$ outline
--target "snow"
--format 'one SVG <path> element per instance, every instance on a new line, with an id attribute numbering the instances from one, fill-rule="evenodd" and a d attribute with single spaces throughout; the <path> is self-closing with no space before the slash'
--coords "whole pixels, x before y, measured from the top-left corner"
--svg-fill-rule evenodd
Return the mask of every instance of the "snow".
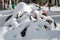
<path id="1" fill-rule="evenodd" d="M 1 9 L 0 14 L 9 14 L 13 13 L 13 10 L 4 10 L 2 11 Z"/>
<path id="2" fill-rule="evenodd" d="M 60 39 L 60 31 L 59 30 L 60 30 L 60 24 L 59 23 L 57 23 L 57 28 L 56 29 L 54 24 L 54 20 L 50 16 L 44 16 L 44 15 L 42 15 L 41 11 L 39 11 L 37 10 L 38 8 L 37 9 L 33 9 L 36 8 L 36 6 L 28 4 L 30 5 L 27 4 L 23 2 L 20 3 L 16 6 L 16 9 L 15 9 L 12 11 L 14 13 L 10 14 L 10 12 L 6 12 L 6 13 L 9 13 L 8 15 L 7 14 L 2 14 L 0 15 L 0 40 L 39 40 L 42 39 L 42 40 L 45 40 L 46 39 L 47 40 L 57 39 L 58 40 Z M 12 15 L 12 17 L 8 21 L 5 21 L 6 19 L 9 15 Z M 35 15 L 34 14 L 32 15 L 32 12 L 31 11 L 33 11 L 33 13 L 35 13 L 37 15 L 37 19 L 34 18 Z M 51 20 L 53 22 L 50 24 L 46 20 Z M 24 32 L 26 34 L 23 36 L 23 34 L 20 33 Z M 47 29 L 45 29 L 44 25 L 47 26 Z M 20 17 L 23 13 L 24 15 L 22 17 Z M 18 15 L 18 18 L 15 17 Z M 29 18 L 31 16 L 31 20 Z M 41 19 L 41 17 L 44 19 Z M 3 11 L 3 13 L 5 12 Z M 24 12 L 26 12 L 26 14 Z M 26 30 L 24 30 L 26 28 Z M 26 7 L 27 7 L 27 10 Z M 26 14 L 28 14 L 26 15 Z M 33 20 L 31 21 L 31 20 Z M 54 28 L 52 29 L 52 28 Z M 32 6 L 33 6 L 33 7 Z M 32 8 L 31 7 L 32 7 Z M 40 13 L 40 14 L 39 13 Z M 53 16 L 54 17 L 54 16 Z M 24 31 L 23 30 L 24 30 Z"/>
<path id="3" fill-rule="evenodd" d="M 6 27 L 3 27 L 3 30 L 2 31 L 0 31 L 0 33 L 1 35 L 0 36 L 1 36 L 0 38 L 2 40 L 4 39 L 4 40 L 17 40 L 17 39 L 20 40 L 21 39 L 21 40 L 32 40 L 32 39 L 48 39 L 49 40 L 52 37 L 51 35 L 53 35 L 54 34 L 55 35 L 55 32 L 54 31 L 50 31 L 50 30 L 46 31 L 44 27 L 42 27 L 43 23 L 45 24 L 45 22 L 41 20 L 37 22 L 32 22 L 32 21 L 29 21 L 29 19 L 27 19 L 27 20 L 25 19 L 26 20 L 25 22 L 22 22 L 22 24 L 21 24 L 19 26 L 15 28 L 14 29 L 12 28 L 12 29 L 9 29 L 10 27 L 7 28 Z M 19 33 L 27 26 L 28 26 L 27 32 L 25 37 L 21 37 L 21 34 Z M 7 32 L 4 31 L 8 30 Z M 38 24 L 41 26 L 38 26 Z M 3 34 L 3 32 L 5 33 Z M 57 36 L 58 34 L 56 34 Z M 57 30 L 59 27 L 56 30 Z M 53 38 L 54 38 L 54 35 Z M 42 23 L 42 22 L 44 22 Z M 50 33 L 52 33 L 50 34 Z M 41 23 L 40 22 L 41 22 Z M 14 25 L 14 24 L 13 25 Z M 59 24 L 58 24 L 59 25 Z M 15 26 L 14 27 L 15 27 Z M 9 29 L 9 30 L 8 30 Z M 3 35 L 3 36 L 2 36 Z M 2 37 L 2 38 L 1 38 Z"/>
<path id="4" fill-rule="evenodd" d="M 49 7 L 41 6 L 41 8 L 42 10 L 49 11 Z"/>
<path id="5" fill-rule="evenodd" d="M 60 11 L 60 7 L 54 6 L 49 9 L 52 11 Z"/>

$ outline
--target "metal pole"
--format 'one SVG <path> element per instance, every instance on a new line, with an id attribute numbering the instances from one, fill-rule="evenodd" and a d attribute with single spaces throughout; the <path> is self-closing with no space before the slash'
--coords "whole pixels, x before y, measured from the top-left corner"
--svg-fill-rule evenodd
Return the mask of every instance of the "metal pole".
<path id="1" fill-rule="evenodd" d="M 18 0 L 16 2 L 16 4 L 18 4 Z"/>
<path id="2" fill-rule="evenodd" d="M 2 9 L 4 9 L 4 0 L 2 0 Z"/>
<path id="3" fill-rule="evenodd" d="M 57 0 L 57 4 L 59 7 L 59 0 Z"/>
<path id="4" fill-rule="evenodd" d="M 31 0 L 30 0 L 30 4 L 31 2 Z"/>
<path id="5" fill-rule="evenodd" d="M 9 0 L 9 9 L 12 9 L 11 2 L 11 0 Z"/>

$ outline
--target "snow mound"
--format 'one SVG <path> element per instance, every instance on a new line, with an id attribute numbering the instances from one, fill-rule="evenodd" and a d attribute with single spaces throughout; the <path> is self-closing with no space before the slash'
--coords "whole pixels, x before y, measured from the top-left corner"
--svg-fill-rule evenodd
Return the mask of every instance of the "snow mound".
<path id="1" fill-rule="evenodd" d="M 32 40 L 36 38 L 37 39 L 38 38 L 39 39 L 39 38 L 48 39 L 49 40 L 51 38 L 52 39 L 52 35 L 53 35 L 53 33 L 54 33 L 55 36 L 55 32 L 53 32 L 52 27 L 53 29 L 56 29 L 57 25 L 54 20 L 51 17 L 42 15 L 42 13 L 40 13 L 40 10 L 38 11 L 38 8 L 35 5 L 32 6 L 32 5 L 29 4 L 29 5 L 23 2 L 21 2 L 16 6 L 16 9 L 14 9 L 13 14 L 10 15 L 9 16 L 7 15 L 7 16 L 3 17 L 3 19 L 2 18 L 0 20 L 1 23 L 3 23 L 3 24 L 0 24 L 1 26 L 0 26 L 0 40 Z M 36 7 L 37 9 L 35 9 Z M 26 9 L 26 8 L 28 8 Z M 7 17 L 5 18 L 5 17 Z M 3 20 L 1 21 L 1 20 Z M 31 8 L 32 7 L 32 8 Z M 33 15 L 32 14 L 33 14 Z M 53 32 L 53 33 L 52 33 Z M 51 34 L 50 34 L 51 33 Z M 53 37 L 54 37 L 54 36 Z"/>

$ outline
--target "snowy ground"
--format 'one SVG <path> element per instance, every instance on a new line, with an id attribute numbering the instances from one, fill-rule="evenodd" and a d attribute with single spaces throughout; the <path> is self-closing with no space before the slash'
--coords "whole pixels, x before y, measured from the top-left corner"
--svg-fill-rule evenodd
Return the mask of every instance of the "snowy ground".
<path id="1" fill-rule="evenodd" d="M 45 19 L 44 20 L 39 20 L 35 22 L 32 22 L 31 20 L 30 21 L 28 16 L 24 16 L 22 18 L 19 18 L 19 19 L 15 19 L 17 12 L 19 8 L 17 8 L 17 10 L 16 9 L 14 13 L 15 13 L 15 15 L 13 15 L 13 17 L 11 19 L 6 22 L 6 18 L 7 18 L 7 16 L 9 16 L 10 15 L 10 13 L 13 13 L 11 10 L 8 11 L 8 10 L 4 10 L 4 12 L 2 11 L 0 13 L 2 13 L 0 14 L 0 40 L 60 40 L 60 19 L 59 18 L 60 18 L 60 12 L 53 12 L 53 11 L 50 11 L 48 12 L 47 16 L 49 16 L 52 17 L 56 22 L 57 23 L 57 28 L 56 29 L 55 28 L 52 30 L 51 29 L 48 29 L 51 28 L 51 26 L 49 26 L 49 24 L 45 21 Z M 48 25 L 49 28 L 48 28 L 47 30 L 44 28 L 45 23 L 47 23 L 46 25 Z M 23 6 L 21 9 L 23 8 L 25 8 L 25 11 L 29 12 L 28 11 L 30 12 L 29 10 L 26 10 L 26 8 L 24 7 L 24 5 Z M 22 5 L 17 6 L 18 7 Z M 29 9 L 29 8 L 27 8 L 27 9 Z M 9 14 L 7 14 L 8 12 Z M 19 10 L 22 11 L 22 10 Z M 26 5 L 28 7 L 28 6 Z M 24 9 L 23 10 L 24 11 Z M 36 10 L 34 9 L 34 10 Z M 17 23 L 17 22 L 19 22 Z M 18 23 L 20 23 L 18 24 Z M 24 3 L 23 3 L 24 4 Z M 15 12 L 16 12 L 16 13 Z M 3 15 L 2 14 L 3 14 Z M 54 24 L 54 23 L 53 23 Z M 12 25 L 12 26 L 11 26 Z"/>
<path id="2" fill-rule="evenodd" d="M 30 24 L 31 27 L 28 29 L 29 31 L 27 31 L 27 33 L 25 37 L 22 37 L 18 35 L 18 36 L 16 35 L 16 33 L 20 34 L 20 31 L 19 30 L 22 30 L 18 28 L 14 30 L 11 31 L 11 30 L 6 33 L 5 36 L 2 36 L 3 34 L 1 32 L 5 31 L 4 32 L 8 30 L 5 30 L 5 28 L 4 28 L 1 30 L 1 29 L 0 29 L 0 40 L 20 40 L 21 39 L 21 40 L 60 40 L 60 16 L 53 16 L 53 15 L 51 15 L 51 14 L 49 15 L 49 13 L 48 13 L 48 16 L 53 16 L 52 18 L 57 22 L 58 27 L 54 30 L 53 31 L 46 31 L 46 30 L 44 30 L 42 28 L 40 28 L 39 27 L 36 29 L 37 26 L 36 23 L 32 22 L 32 23 L 30 22 L 25 23 L 23 25 L 25 25 L 26 26 L 27 24 Z M 6 22 L 4 20 L 6 18 L 6 15 L 5 16 L 0 15 L 0 28 L 3 26 L 3 24 Z M 4 37 L 4 39 L 3 38 L 1 38 L 1 36 Z M 33 26 L 36 26 L 36 27 L 33 27 Z M 32 24 L 34 24 L 32 25 Z M 33 28 L 35 28 L 33 29 Z M 30 29 L 32 29 L 30 30 Z M 39 29 L 41 29 L 39 30 Z M 38 30 L 36 31 L 36 30 Z M 10 33 L 10 32 L 12 32 Z M 50 12 L 51 13 L 51 12 Z M 52 13 L 53 14 L 53 13 Z M 57 15 L 58 15 L 58 14 Z M 31 24 L 30 23 L 31 23 Z M 23 27 L 24 27 L 24 26 Z M 32 27 L 32 28 L 31 28 Z M 4 30 L 3 29 L 4 29 Z M 35 30 L 36 29 L 36 30 Z M 3 31 L 2 30 L 3 30 Z M 33 30 L 33 31 L 32 30 Z M 14 36 L 15 35 L 15 36 Z M 33 36 L 32 35 L 33 35 Z M 17 36 L 17 37 L 16 36 Z"/>

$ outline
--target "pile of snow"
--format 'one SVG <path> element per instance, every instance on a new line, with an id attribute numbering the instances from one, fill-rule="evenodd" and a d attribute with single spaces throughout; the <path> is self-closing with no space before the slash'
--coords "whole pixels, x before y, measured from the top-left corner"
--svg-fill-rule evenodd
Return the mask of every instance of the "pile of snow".
<path id="1" fill-rule="evenodd" d="M 60 7 L 54 6 L 49 9 L 52 11 L 60 11 Z"/>
<path id="2" fill-rule="evenodd" d="M 21 2 L 16 6 L 16 9 L 15 8 L 13 12 L 12 15 L 5 16 L 4 18 L 0 20 L 1 23 L 1 20 L 2 20 L 3 24 L 0 24 L 0 25 L 2 25 L 2 26 L 0 26 L 0 40 L 32 40 L 36 38 L 40 39 L 39 38 L 44 38 L 44 39 L 47 38 L 49 40 L 52 37 L 53 34 L 52 35 L 50 34 L 51 31 L 51 34 L 53 29 L 56 29 L 57 26 L 54 20 L 51 17 L 48 16 L 44 16 L 44 15 L 43 16 L 40 10 L 38 10 L 38 7 L 36 7 L 35 5 L 31 5 L 31 4 L 28 5 L 28 4 L 25 3 L 23 2 Z M 36 9 L 35 9 L 36 8 Z M 5 18 L 6 17 L 6 18 Z M 51 35 L 51 36 L 50 35 Z"/>

